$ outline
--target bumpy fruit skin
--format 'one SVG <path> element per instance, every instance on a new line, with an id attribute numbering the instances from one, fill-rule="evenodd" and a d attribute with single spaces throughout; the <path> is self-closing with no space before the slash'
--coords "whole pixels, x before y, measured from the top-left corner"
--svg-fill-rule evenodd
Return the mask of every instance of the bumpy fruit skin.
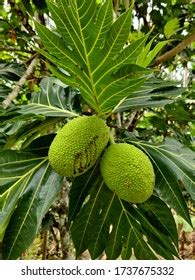
<path id="1" fill-rule="evenodd" d="M 101 172 L 105 182 L 110 189 L 118 195 L 122 199 L 129 202 L 134 203 L 141 203 L 147 200 L 152 195 L 154 186 L 155 178 L 153 167 L 148 157 L 139 149 L 132 145 L 124 143 L 114 144 L 108 147 L 107 151 L 104 154 L 100 164 Z"/>
<path id="2" fill-rule="evenodd" d="M 84 173 L 93 166 L 104 149 L 108 142 L 109 136 L 109 129 L 102 119 L 101 119 L 96 116 L 80 116 L 68 122 L 58 133 L 54 139 L 50 147 L 48 157 L 51 165 L 54 170 L 59 174 L 63 176 L 70 177 L 75 177 L 79 175 Z"/>

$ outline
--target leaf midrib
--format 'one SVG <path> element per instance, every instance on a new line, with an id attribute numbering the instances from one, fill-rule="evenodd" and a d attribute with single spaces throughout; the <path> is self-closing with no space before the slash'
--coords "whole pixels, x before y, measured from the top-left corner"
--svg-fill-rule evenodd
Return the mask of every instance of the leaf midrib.
<path id="1" fill-rule="evenodd" d="M 134 228 L 130 220 L 129 216 L 131 216 L 130 213 L 128 213 L 123 204 L 121 200 L 122 199 L 119 199 L 123 213 L 124 213 L 128 222 L 131 227 L 131 228 L 134 233 L 136 237 L 137 241 L 136 243 L 139 243 L 141 247 L 143 248 L 143 246 L 141 246 L 143 243 L 144 242 L 147 246 L 149 248 L 145 249 L 145 252 L 146 250 L 148 255 L 148 251 L 147 249 L 150 248 L 146 242 L 145 242 L 143 238 L 140 242 L 139 236 L 137 234 L 137 229 Z M 132 246 L 135 248 L 138 246 Z"/>
<path id="2" fill-rule="evenodd" d="M 17 240 L 20 234 L 20 232 L 28 216 L 28 214 L 31 218 L 31 215 L 29 215 L 29 212 L 34 201 L 34 197 L 35 198 L 38 191 L 41 185 L 43 179 L 46 173 L 49 166 L 49 162 L 47 166 L 47 167 L 43 173 L 40 180 L 38 185 L 36 189 L 36 191 L 35 191 L 30 204 L 27 212 L 26 213 L 20 226 L 18 232 L 14 241 L 11 247 L 10 248 L 10 249 L 8 256 L 8 260 L 10 256 Z M 44 164 L 46 160 L 42 162 L 42 166 Z M 31 177 L 33 176 L 34 172 L 32 172 Z M 32 217 L 31 219 L 33 220 Z"/>
<path id="3" fill-rule="evenodd" d="M 43 157 L 34 157 L 36 158 L 31 158 L 23 160 L 16 161 L 12 161 L 0 164 L 0 168 L 2 166 L 13 164 L 24 163 L 30 161 L 34 161 L 39 160 L 45 158 Z"/>
<path id="4" fill-rule="evenodd" d="M 47 159 L 47 158 L 41 162 L 32 169 L 26 173 L 18 180 L 4 193 L 3 193 L 4 195 L 7 191 L 7 196 L 5 197 L 9 197 L 11 191 L 14 187 L 15 186 L 20 182 L 23 182 L 21 181 L 27 179 L 27 180 L 24 184 L 23 188 L 22 189 L 18 195 L 18 197 L 19 197 L 21 193 L 22 193 L 31 177 L 35 170 L 39 168 Z M 6 224 L 5 223 L 5 217 L 3 220 L 3 223 L 1 223 L 0 228 L 0 235 L 2 235 L 2 230 L 5 230 L 3 229 L 1 230 L 2 225 Z M 2 214 L 6 206 L 5 204 L 4 207 L 1 212 Z M 30 175 L 29 178 L 26 176 Z M 9 210 L 9 214 L 10 216 L 10 212 Z M 1 194 L 0 198 L 2 196 Z"/>
<path id="5" fill-rule="evenodd" d="M 73 210 L 71 216 L 70 214 L 69 220 L 72 221 L 72 217 L 73 217 L 76 210 L 79 204 L 80 200 L 82 196 L 82 195 L 86 189 L 88 185 L 88 184 L 93 176 L 98 164 L 99 164 L 99 161 L 97 161 L 93 168 L 93 169 L 90 173 L 89 177 L 88 178 L 85 182 L 85 184 L 81 191 L 80 192 L 79 196 L 75 204 L 75 206 Z"/>
<path id="6" fill-rule="evenodd" d="M 115 197 L 115 193 L 114 192 L 112 196 L 109 204 L 105 214 L 104 217 L 103 221 L 101 222 L 101 226 L 99 230 L 98 235 L 95 242 L 93 249 L 93 255 L 96 249 L 97 243 L 99 239 L 101 233 L 104 225 L 108 216 L 109 212 L 111 208 Z"/>
<path id="7" fill-rule="evenodd" d="M 160 155 L 164 156 L 170 163 L 174 165 L 177 170 L 181 170 L 179 171 L 190 181 L 192 185 L 195 184 L 195 182 L 193 182 L 193 181 L 179 166 L 175 164 L 175 162 L 168 158 L 167 155 L 164 154 L 167 153 L 173 154 L 172 155 L 173 157 L 177 157 L 176 158 L 181 156 L 182 155 L 177 156 L 177 154 L 175 154 L 169 151 L 165 150 L 164 150 L 160 147 L 158 148 L 148 145 L 144 143 L 142 143 L 143 145 L 148 146 L 153 149 L 157 151 Z M 163 153 L 159 150 L 163 150 L 165 153 Z M 164 145 L 165 147 L 167 146 L 165 145 Z"/>
<path id="8" fill-rule="evenodd" d="M 110 47 L 108 52 L 97 68 L 94 70 L 92 74 L 94 75 L 105 62 L 109 56 L 115 44 L 118 39 L 118 36 L 115 36 L 115 39 L 114 39 L 111 47 Z M 126 15 L 125 19 L 122 24 L 120 28 L 120 30 L 122 30 L 124 25 L 126 24 L 126 19 L 129 15 L 130 10 L 129 10 Z"/>
<path id="9" fill-rule="evenodd" d="M 91 67 L 89 60 L 89 56 L 88 55 L 86 46 L 83 32 L 82 31 L 81 23 L 80 18 L 78 11 L 79 10 L 76 2 L 77 9 L 76 10 L 77 19 L 79 26 L 80 30 L 81 38 L 83 45 L 85 57 L 86 65 L 87 67 L 90 80 L 91 81 L 92 91 L 94 95 L 94 99 L 97 106 L 96 108 L 98 113 L 99 113 L 99 103 L 97 98 L 97 94 L 95 84 L 93 78 Z"/>
<path id="10" fill-rule="evenodd" d="M 111 260 L 112 259 L 114 258 L 112 257 L 114 254 L 115 246 L 117 238 L 117 236 L 119 228 L 123 215 L 123 211 L 121 211 L 118 221 L 116 227 L 114 236 L 114 240 L 111 253 L 110 256 Z"/>
<path id="11" fill-rule="evenodd" d="M 175 194 L 171 185 L 167 179 L 164 175 L 164 174 L 159 167 L 157 163 L 154 159 L 155 158 L 151 157 L 149 153 L 145 150 L 145 152 L 151 159 L 154 163 L 162 177 L 169 187 L 169 191 L 170 190 L 172 194 L 175 198 L 180 207 L 180 212 L 182 209 L 182 211 L 184 215 L 185 218 L 186 216 L 186 221 L 190 220 L 189 219 L 188 215 L 187 217 L 185 211 L 183 208 L 183 207 Z M 142 145 L 140 145 L 136 142 L 130 141 L 133 143 L 137 144 L 142 147 Z M 148 146 L 153 148 L 155 148 L 149 145 L 145 144 L 145 147 L 146 146 Z M 144 143 L 142 143 L 143 145 L 144 145 Z"/>
<path id="12" fill-rule="evenodd" d="M 102 187 L 104 182 L 102 182 L 98 191 L 95 198 L 90 211 L 88 217 L 87 221 L 85 223 L 85 228 L 84 228 L 82 236 L 80 242 L 80 247 L 78 249 L 79 254 L 81 251 L 82 246 L 84 239 L 89 223 L 90 220 L 93 212 L 94 211 L 94 207 L 96 203 L 96 202 L 98 199 L 99 195 L 101 192 Z"/>

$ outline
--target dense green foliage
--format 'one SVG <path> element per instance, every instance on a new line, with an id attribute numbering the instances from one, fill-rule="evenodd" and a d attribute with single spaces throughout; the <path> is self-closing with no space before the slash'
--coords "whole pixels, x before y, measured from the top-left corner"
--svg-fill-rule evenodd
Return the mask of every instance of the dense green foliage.
<path id="1" fill-rule="evenodd" d="M 77 258 L 87 249 L 92 259 L 100 258 L 103 253 L 109 259 L 123 258 L 130 259 L 133 255 L 138 259 L 173 259 L 179 257 L 177 226 L 174 217 L 179 214 L 191 228 L 194 214 L 195 188 L 194 140 L 195 131 L 194 98 L 195 94 L 194 71 L 194 35 L 193 22 L 194 5 L 185 0 L 143 1 L 130 1 L 72 0 L 40 1 L 8 0 L 7 2 L 0 0 L 0 38 L 3 43 L 0 47 L 0 117 L 0 256 L 4 259 L 17 259 L 25 252 L 45 223 L 52 229 L 57 226 L 55 221 L 56 197 L 62 189 L 64 182 L 70 186 L 68 209 L 60 210 L 65 216 L 66 229 L 70 231 Z M 101 152 L 107 144 L 107 138 L 91 169 L 71 180 L 59 175 L 52 169 L 48 160 L 48 151 L 53 140 L 57 138 L 56 133 L 73 118 L 82 115 L 96 115 L 104 119 L 117 143 L 127 143 L 143 151 L 152 164 L 156 179 L 153 193 L 147 201 L 136 204 L 125 201 L 108 188 L 100 171 Z M 78 141 L 84 136 L 77 133 L 72 140 Z M 176 48 L 180 43 L 185 44 L 182 49 Z M 167 51 L 173 51 L 172 55 L 167 57 Z M 52 221 L 46 222 L 48 216 L 52 216 Z"/>

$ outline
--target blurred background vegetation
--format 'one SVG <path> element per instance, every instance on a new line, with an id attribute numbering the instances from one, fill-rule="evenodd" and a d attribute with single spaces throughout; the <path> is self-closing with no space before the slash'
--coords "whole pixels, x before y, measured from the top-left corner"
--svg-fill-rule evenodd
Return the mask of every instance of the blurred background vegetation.
<path id="1" fill-rule="evenodd" d="M 154 69 L 157 77 L 161 77 L 166 81 L 177 81 L 186 91 L 174 102 L 158 108 L 138 109 L 133 109 L 128 113 L 118 113 L 112 116 L 112 121 L 119 123 L 121 128 L 124 127 L 140 136 L 145 140 L 152 139 L 154 143 L 163 141 L 166 136 L 173 136 L 181 143 L 195 151 L 195 43 L 195 1 L 179 0 L 137 0 L 134 5 L 132 26 L 129 41 L 132 42 L 152 30 L 151 37 L 155 37 L 153 44 L 167 39 L 167 43 L 150 66 Z M 34 47 L 42 48 L 42 45 L 35 31 L 31 16 L 35 16 L 40 23 L 52 27 L 53 23 L 50 18 L 45 0 L 0 0 L 0 106 L 6 108 L 28 103 L 32 94 L 40 91 L 40 84 L 43 78 L 52 76 L 42 58 Z M 44 219 L 41 232 L 33 244 L 21 258 L 28 259 L 69 259 L 74 258 L 74 251 L 68 233 L 68 227 L 66 222 L 68 201 L 66 193 L 69 188 L 66 181 L 58 198 Z M 180 256 L 185 259 L 195 259 L 195 235 L 181 218 L 176 217 L 180 239 Z M 131 5 L 131 0 L 113 0 L 113 7 L 116 18 Z M 0 142 L 4 142 L 15 133 L 17 124 L 11 127 L 7 125 L 0 128 Z M 88 108 L 79 98 L 72 105 L 79 111 L 87 112 Z M 194 203 L 186 193 L 186 199 L 195 225 L 194 217 L 195 207 Z M 86 252 L 81 258 L 89 258 Z M 99 4 L 103 0 L 97 0 Z"/>

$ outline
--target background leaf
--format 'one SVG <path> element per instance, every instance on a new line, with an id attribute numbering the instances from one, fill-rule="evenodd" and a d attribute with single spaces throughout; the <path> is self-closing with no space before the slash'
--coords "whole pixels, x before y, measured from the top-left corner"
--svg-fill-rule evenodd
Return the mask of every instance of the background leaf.
<path id="1" fill-rule="evenodd" d="M 1 181 L 1 187 L 2 188 L 0 195 L 0 242 L 2 241 L 6 228 L 15 209 L 18 203 L 18 201 L 22 194 L 28 186 L 28 183 L 36 170 L 40 168 L 44 163 L 46 159 L 44 158 L 37 157 L 37 159 L 32 155 L 25 153 L 13 151 L 2 151 L 1 154 L 1 163 L 0 167 Z"/>
<path id="2" fill-rule="evenodd" d="M 164 33 L 167 39 L 169 39 L 179 28 L 179 19 L 177 18 L 173 18 L 168 21 L 166 23 L 164 27 Z"/>
<path id="3" fill-rule="evenodd" d="M 177 97 L 181 95 L 185 90 L 185 88 L 177 87 L 177 83 L 154 78 L 152 78 L 147 81 L 144 84 L 140 89 L 131 94 L 120 104 L 114 109 L 114 111 L 119 112 L 127 111 L 132 109 L 145 108 L 155 108 L 162 107 L 173 102 L 175 102 L 175 97 Z"/>
<path id="4" fill-rule="evenodd" d="M 8 80 L 16 81 L 20 79 L 20 78 L 24 72 L 24 68 L 16 63 L 6 63 L 0 62 L 0 77 L 5 79 Z"/>
<path id="5" fill-rule="evenodd" d="M 74 103 L 73 99 L 77 93 L 72 91 L 69 93 L 64 90 L 69 87 L 58 80 L 52 77 L 48 77 L 41 80 L 41 84 L 40 82 L 41 92 L 33 94 L 32 98 L 30 103 L 26 105 L 22 105 L 19 113 L 23 115 L 42 115 L 48 117 L 73 117 L 78 115 L 74 112 L 72 107 Z"/>
<path id="6" fill-rule="evenodd" d="M 0 85 L 0 102 L 2 102 L 10 91 L 11 91 L 11 88 L 5 85 L 1 84 Z"/>
<path id="7" fill-rule="evenodd" d="M 155 47 L 152 48 L 152 45 L 155 39 L 155 37 L 154 37 L 145 45 L 147 46 L 143 47 L 138 56 L 136 61 L 137 65 L 139 65 L 143 67 L 147 67 L 152 62 L 155 57 L 160 51 L 167 43 L 167 41 L 162 41 L 156 44 Z"/>
<path id="8" fill-rule="evenodd" d="M 16 128 L 7 140 L 5 145 L 4 148 L 6 149 L 10 149 L 14 147 L 18 144 L 19 145 L 21 149 L 25 149 L 30 143 L 39 137 L 43 135 L 45 135 L 56 130 L 55 125 L 56 127 L 56 124 L 63 121 L 63 118 L 59 118 L 55 117 L 57 118 L 48 118 L 43 121 L 38 121 L 30 119 L 29 122 L 19 122 L 15 124 Z M 29 114 L 28 117 L 29 119 Z"/>
<path id="9" fill-rule="evenodd" d="M 184 187 L 188 190 L 192 197 L 194 197 L 195 181 L 194 165 L 193 152 L 187 148 L 183 148 L 177 141 L 172 139 L 168 139 L 165 143 L 158 145 L 154 145 L 142 142 L 137 143 L 132 142 L 140 148 L 141 148 L 150 156 L 155 168 L 156 172 L 156 186 L 155 188 L 160 198 L 161 198 L 190 224 L 191 222 L 188 209 L 181 191 L 181 188 Z M 185 151 L 183 154 L 183 149 Z"/>
<path id="10" fill-rule="evenodd" d="M 2 150 L 0 153 L 0 186 L 2 186 L 9 183 L 12 183 L 22 178 L 23 175 L 27 172 L 31 170 L 35 166 L 43 160 L 43 157 L 39 157 L 31 153 L 27 152 L 22 152 L 7 150 Z"/>
<path id="11" fill-rule="evenodd" d="M 40 156 L 46 156 L 48 155 L 48 151 L 51 144 L 53 140 L 56 135 L 55 133 L 51 133 L 53 134 L 44 135 L 39 137 L 32 141 L 24 151 L 27 150 L 27 151 Z"/>

